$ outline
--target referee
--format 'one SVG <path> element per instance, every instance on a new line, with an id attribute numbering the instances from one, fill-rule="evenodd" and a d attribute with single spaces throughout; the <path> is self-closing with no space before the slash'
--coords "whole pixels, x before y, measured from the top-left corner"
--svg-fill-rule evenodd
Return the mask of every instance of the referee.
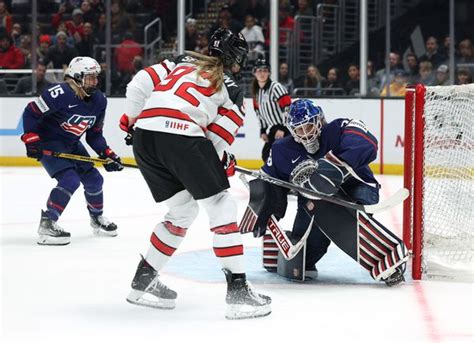
<path id="1" fill-rule="evenodd" d="M 285 126 L 285 108 L 291 104 L 291 99 L 285 87 L 279 83 L 270 79 L 270 66 L 264 58 L 260 58 L 255 62 L 254 71 L 254 79 L 252 83 L 252 93 L 254 109 L 260 124 L 261 132 L 260 137 L 265 143 L 262 152 L 262 158 L 265 163 L 270 153 L 271 146 L 276 139 L 280 139 L 289 134 L 289 132 Z"/>

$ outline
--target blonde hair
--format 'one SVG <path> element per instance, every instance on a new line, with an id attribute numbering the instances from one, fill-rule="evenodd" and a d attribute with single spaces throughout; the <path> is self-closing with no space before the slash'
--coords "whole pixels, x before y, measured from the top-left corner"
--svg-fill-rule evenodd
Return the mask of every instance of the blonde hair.
<path id="1" fill-rule="evenodd" d="M 88 96 L 83 87 L 78 84 L 75 80 L 69 77 L 65 77 L 65 80 L 68 85 L 72 88 L 77 97 L 78 97 L 82 100 L 86 97 Z"/>
<path id="2" fill-rule="evenodd" d="M 197 59 L 191 63 L 196 65 L 198 69 L 198 74 L 202 77 L 210 81 L 212 87 L 219 91 L 221 90 L 224 82 L 224 67 L 222 62 L 219 58 L 211 56 L 207 56 L 193 51 L 185 51 L 185 53 Z"/>

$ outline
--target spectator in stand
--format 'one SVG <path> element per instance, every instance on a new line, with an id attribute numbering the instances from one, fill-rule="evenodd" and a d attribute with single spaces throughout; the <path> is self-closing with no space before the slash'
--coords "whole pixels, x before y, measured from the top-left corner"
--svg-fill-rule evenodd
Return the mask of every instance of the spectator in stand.
<path id="1" fill-rule="evenodd" d="M 320 71 L 318 69 L 314 64 L 310 64 L 307 68 L 306 75 L 299 77 L 295 83 L 295 88 L 304 88 L 304 90 L 294 95 L 309 97 L 320 95 L 320 91 L 322 87 L 322 85 L 325 80 L 321 75 Z"/>
<path id="2" fill-rule="evenodd" d="M 289 68 L 288 63 L 284 62 L 283 61 L 280 65 L 279 70 L 279 77 L 278 81 L 286 88 L 289 94 L 293 94 L 294 85 L 293 81 L 289 76 Z"/>
<path id="3" fill-rule="evenodd" d="M 102 14 L 100 14 L 97 21 L 97 25 L 95 25 L 95 27 L 94 32 L 95 36 L 99 42 L 99 44 L 105 44 L 106 38 L 106 25 L 107 21 L 106 16 L 103 12 Z"/>
<path id="4" fill-rule="evenodd" d="M 260 0 L 250 0 L 245 11 L 245 14 L 249 14 L 253 15 L 260 23 L 265 17 L 267 17 L 269 12 L 268 5 L 269 2 L 263 2 Z"/>
<path id="5" fill-rule="evenodd" d="M 343 95 L 345 94 L 343 87 L 343 85 L 340 79 L 340 72 L 338 68 L 334 67 L 330 68 L 327 74 L 327 78 L 322 84 L 322 85 L 324 89 L 321 94 L 322 95 L 326 96 Z"/>
<path id="6" fill-rule="evenodd" d="M 24 68 L 30 68 L 31 64 L 32 41 L 31 35 L 27 34 L 29 35 L 23 35 L 21 38 L 20 44 L 19 48 L 23 55 L 25 64 L 24 63 Z"/>
<path id="7" fill-rule="evenodd" d="M 59 7 L 58 12 L 53 16 L 52 21 L 53 26 L 59 31 L 60 29 L 60 24 L 63 22 L 66 28 L 66 33 L 73 37 L 76 42 L 80 40 L 78 39 L 83 36 L 83 13 L 81 9 L 77 8 L 72 11 L 72 20 L 63 21 L 63 15 L 66 13 L 67 8 L 65 4 L 61 4 Z"/>
<path id="8" fill-rule="evenodd" d="M 401 63 L 400 55 L 396 52 L 392 52 L 389 54 L 390 74 L 390 81 L 389 79 L 387 83 L 386 76 L 386 72 L 385 68 L 381 69 L 376 72 L 376 77 L 378 81 L 379 79 L 377 87 L 378 89 L 382 89 L 384 88 L 386 84 L 390 84 L 393 79 L 393 71 L 399 69 L 403 69 L 403 67 Z"/>
<path id="9" fill-rule="evenodd" d="M 219 27 L 223 27 L 228 29 L 232 31 L 232 32 L 236 34 L 240 32 L 242 28 L 242 24 L 233 18 L 228 6 L 223 6 L 220 10 L 218 14 L 218 18 L 216 23 L 212 26 L 209 32 L 215 32 Z"/>
<path id="10" fill-rule="evenodd" d="M 126 94 L 126 90 L 128 83 L 132 80 L 136 73 L 143 69 L 143 57 L 139 55 L 138 55 L 134 57 L 132 62 L 133 68 L 132 72 L 127 73 L 123 74 L 121 78 L 120 83 L 116 89 L 114 90 L 114 94 L 118 94 L 121 95 Z"/>
<path id="11" fill-rule="evenodd" d="M 249 60 L 256 60 L 259 56 L 264 54 L 264 41 L 265 41 L 261 27 L 257 25 L 255 19 L 252 15 L 249 14 L 245 16 L 245 27 L 240 31 L 246 40 L 248 44 L 249 48 L 249 52 L 248 56 Z"/>
<path id="12" fill-rule="evenodd" d="M 426 86 L 433 86 L 435 83 L 435 75 L 433 74 L 433 70 L 432 63 L 429 61 L 421 61 L 419 65 L 419 74 L 420 76 L 418 82 L 423 84 Z"/>
<path id="13" fill-rule="evenodd" d="M 416 55 L 412 53 L 408 53 L 406 56 L 406 66 L 405 71 L 407 72 L 408 76 L 408 83 L 410 84 L 414 84 L 418 82 L 419 78 L 419 70 L 418 59 Z"/>
<path id="14" fill-rule="evenodd" d="M 10 34 L 12 30 L 13 20 L 12 22 L 12 17 L 8 10 L 5 2 L 4 1 L 0 1 L 0 29 L 5 29 L 8 34 Z"/>
<path id="15" fill-rule="evenodd" d="M 195 50 L 197 52 L 207 56 L 208 54 L 208 47 L 209 43 L 208 38 L 208 34 L 204 33 L 200 33 L 198 36 L 197 44 Z"/>
<path id="16" fill-rule="evenodd" d="M 449 59 L 449 52 L 451 41 L 449 34 L 445 34 L 442 39 L 442 43 L 439 47 L 438 50 L 441 55 L 445 56 L 448 61 Z M 456 50 L 455 52 L 455 58 L 456 56 Z"/>
<path id="17" fill-rule="evenodd" d="M 139 43 L 135 41 L 132 33 L 127 31 L 124 35 L 124 39 L 115 50 L 115 54 L 114 58 L 117 71 L 123 74 L 129 73 L 133 72 L 134 68 L 133 61 L 135 56 L 143 56 L 143 50 Z"/>
<path id="18" fill-rule="evenodd" d="M 19 48 L 12 44 L 12 40 L 10 36 L 5 29 L 1 28 L 0 31 L 0 69 L 19 69 L 23 67 L 25 62 L 24 56 Z"/>
<path id="19" fill-rule="evenodd" d="M 46 71 L 46 67 L 43 63 L 38 63 L 35 71 L 37 84 L 36 93 L 34 94 L 32 92 L 32 76 L 30 75 L 20 78 L 12 94 L 14 94 L 36 95 L 40 94 L 47 88 L 51 85 L 45 78 Z"/>
<path id="20" fill-rule="evenodd" d="M 436 77 L 435 84 L 433 85 L 439 86 L 443 86 L 450 85 L 449 79 L 449 75 L 448 66 L 444 64 L 442 64 L 437 68 L 436 73 Z"/>
<path id="21" fill-rule="evenodd" d="M 98 39 L 94 36 L 92 23 L 85 21 L 83 29 L 83 35 L 80 39 L 75 45 L 77 51 L 79 56 L 87 56 L 95 58 L 94 53 L 94 44 L 99 44 Z"/>
<path id="22" fill-rule="evenodd" d="M 45 65 L 48 66 L 51 62 L 53 69 L 63 69 L 68 67 L 70 61 L 75 57 L 78 56 L 77 49 L 67 46 L 67 35 L 64 31 L 59 31 L 56 35 L 56 44 L 50 47 L 46 56 L 44 60 Z"/>
<path id="23" fill-rule="evenodd" d="M 360 76 L 360 72 L 359 68 L 357 64 L 351 63 L 348 67 L 348 71 L 347 71 L 349 79 L 346 83 L 345 86 L 345 90 L 347 95 L 355 95 L 359 93 Z"/>
<path id="24" fill-rule="evenodd" d="M 456 74 L 456 84 L 459 85 L 469 84 L 472 83 L 472 76 L 467 68 L 459 68 Z"/>
<path id="25" fill-rule="evenodd" d="M 402 69 L 398 69 L 394 71 L 394 79 L 391 83 L 389 87 L 389 96 L 394 97 L 398 97 L 405 96 L 408 77 L 407 73 L 403 70 Z M 380 94 L 380 96 L 384 97 L 388 96 L 387 89 L 387 87 L 385 87 Z"/>
<path id="26" fill-rule="evenodd" d="M 198 35 L 196 27 L 196 20 L 192 18 L 188 18 L 186 21 L 185 40 L 185 50 L 193 51 L 195 50 L 197 45 Z"/>
<path id="27" fill-rule="evenodd" d="M 456 62 L 456 64 L 465 63 L 473 64 L 470 66 L 463 66 L 463 68 L 465 68 L 469 69 L 470 74 L 473 75 L 474 73 L 474 48 L 471 40 L 469 39 L 463 39 L 459 44 L 459 57 Z"/>
<path id="28" fill-rule="evenodd" d="M 296 15 L 303 16 L 314 16 L 314 11 L 312 5 L 312 1 L 308 0 L 298 0 L 298 8 L 295 14 L 296 17 Z M 311 1 L 311 6 L 310 4 Z"/>
<path id="29" fill-rule="evenodd" d="M 129 15 L 123 8 L 119 0 L 113 0 L 111 7 L 112 17 L 111 22 L 112 38 L 113 42 L 119 42 L 122 38 L 125 32 L 134 32 L 135 27 L 134 23 Z"/>
<path id="30" fill-rule="evenodd" d="M 37 59 L 40 60 L 44 60 L 48 52 L 49 47 L 53 44 L 49 35 L 44 34 L 39 36 L 38 46 L 37 51 Z"/>
<path id="31" fill-rule="evenodd" d="M 21 42 L 22 34 L 22 28 L 21 24 L 17 23 L 14 23 L 12 27 L 11 35 L 13 43 L 15 46 L 19 47 Z"/>
<path id="32" fill-rule="evenodd" d="M 91 23 L 95 23 L 96 19 L 96 15 L 95 11 L 92 10 L 90 2 L 88 0 L 84 0 L 81 4 L 80 8 L 83 13 L 83 15 L 82 15 L 84 23 L 88 22 Z"/>
<path id="33" fill-rule="evenodd" d="M 98 18 L 99 15 L 105 13 L 106 9 L 103 0 L 93 0 L 89 1 L 91 9 L 95 16 L 95 18 Z"/>
<path id="34" fill-rule="evenodd" d="M 245 1 L 239 0 L 230 0 L 229 3 L 228 7 L 230 12 L 231 12 L 233 18 L 240 23 L 242 23 L 246 14 Z"/>
<path id="35" fill-rule="evenodd" d="M 294 19 L 290 14 L 290 9 L 288 5 L 283 5 L 279 7 L 279 29 L 280 27 L 279 41 L 280 45 L 287 47 L 289 42 L 288 36 L 288 31 L 292 31 L 294 28 Z M 269 34 L 269 29 L 268 32 Z"/>
<path id="36" fill-rule="evenodd" d="M 438 45 L 437 40 L 434 36 L 430 36 L 426 41 L 425 48 L 426 46 L 426 53 L 421 56 L 420 58 L 420 62 L 423 61 L 427 61 L 431 62 L 433 68 L 437 68 L 438 66 L 446 61 L 446 56 L 442 55 L 438 50 Z"/>
<path id="37" fill-rule="evenodd" d="M 368 59 L 367 66 L 367 92 L 369 96 L 377 96 L 380 94 L 380 90 L 377 88 L 379 83 L 379 80 L 377 76 L 375 71 L 375 67 L 373 61 L 369 60 Z"/>

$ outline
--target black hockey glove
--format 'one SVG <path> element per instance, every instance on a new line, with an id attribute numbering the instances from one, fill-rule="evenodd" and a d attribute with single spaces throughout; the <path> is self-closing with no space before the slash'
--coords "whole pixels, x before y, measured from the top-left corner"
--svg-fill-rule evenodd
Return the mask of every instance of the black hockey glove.
<path id="1" fill-rule="evenodd" d="M 108 148 L 98 155 L 100 156 L 99 157 L 103 159 L 107 159 L 111 160 L 107 163 L 104 163 L 104 168 L 109 172 L 116 171 L 120 171 L 124 169 L 124 168 L 121 163 L 122 163 L 120 157 L 113 152 L 110 148 Z"/>
<path id="2" fill-rule="evenodd" d="M 238 164 L 234 155 L 225 151 L 224 152 L 222 162 L 224 169 L 228 178 L 235 175 L 235 166 Z"/>
<path id="3" fill-rule="evenodd" d="M 120 119 L 120 121 L 119 125 L 120 129 L 127 133 L 126 137 L 124 138 L 126 145 L 133 145 L 133 137 L 134 131 L 133 126 L 129 126 L 129 119 L 127 115 L 125 114 L 123 114 Z"/>
<path id="4" fill-rule="evenodd" d="M 25 133 L 21 136 L 21 140 L 25 143 L 26 147 L 26 153 L 28 157 L 37 159 L 38 161 L 43 157 L 41 139 L 39 135 L 35 133 L 29 132 L 31 133 Z"/>

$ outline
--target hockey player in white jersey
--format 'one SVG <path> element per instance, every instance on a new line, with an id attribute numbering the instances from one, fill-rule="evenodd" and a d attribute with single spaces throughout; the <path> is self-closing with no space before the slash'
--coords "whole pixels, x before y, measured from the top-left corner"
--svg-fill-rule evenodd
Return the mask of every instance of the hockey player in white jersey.
<path id="1" fill-rule="evenodd" d="M 214 234 L 213 249 L 222 266 L 227 282 L 227 304 L 226 318 L 233 319 L 260 317 L 270 314 L 270 297 L 256 293 L 247 281 L 244 266 L 242 239 L 237 224 L 237 207 L 227 190 L 230 186 L 227 177 L 234 174 L 235 158 L 224 150 L 233 143 L 238 128 L 243 124 L 243 95 L 229 71 L 233 65 L 243 63 L 248 52 L 247 44 L 243 36 L 222 28 L 215 31 L 210 40 L 208 56 L 190 52 L 174 61 L 167 60 L 140 71 L 128 85 L 126 112 L 121 118 L 120 127 L 128 133 L 126 141 L 133 142 L 134 156 L 156 202 L 165 202 L 169 209 L 162 222 L 157 224 L 151 236 L 149 250 L 138 266 L 127 301 L 135 304 L 160 308 L 174 308 L 177 294 L 162 283 L 158 273 L 176 250 L 199 212 L 198 202 L 206 210 L 210 223 L 210 229 Z"/>

